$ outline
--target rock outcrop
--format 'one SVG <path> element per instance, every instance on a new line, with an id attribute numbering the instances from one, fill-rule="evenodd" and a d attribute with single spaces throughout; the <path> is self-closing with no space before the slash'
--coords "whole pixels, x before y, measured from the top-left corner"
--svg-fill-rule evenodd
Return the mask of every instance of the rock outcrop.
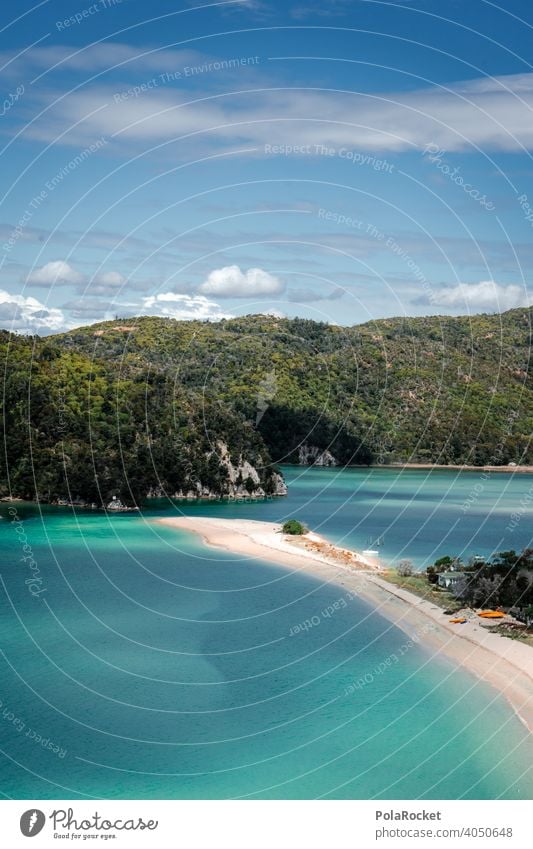
<path id="1" fill-rule="evenodd" d="M 310 445 L 304 443 L 299 447 L 298 454 L 298 463 L 301 465 L 312 465 L 326 467 L 338 466 L 339 464 L 336 458 L 331 453 L 328 449 L 322 451 L 319 447 Z"/>
<path id="2" fill-rule="evenodd" d="M 207 456 L 207 460 L 214 456 L 225 470 L 226 476 L 222 492 L 205 485 L 201 480 L 192 478 L 189 482 L 189 487 L 181 489 L 173 493 L 166 492 L 160 487 L 153 488 L 148 491 L 146 497 L 151 498 L 169 497 L 190 500 L 203 498 L 210 499 L 226 498 L 231 500 L 238 499 L 258 499 L 270 496 L 282 497 L 287 495 L 287 487 L 282 475 L 268 467 L 258 469 L 247 460 L 240 457 L 237 463 L 233 462 L 229 453 L 228 447 L 224 442 L 218 441 L 215 449 Z"/>

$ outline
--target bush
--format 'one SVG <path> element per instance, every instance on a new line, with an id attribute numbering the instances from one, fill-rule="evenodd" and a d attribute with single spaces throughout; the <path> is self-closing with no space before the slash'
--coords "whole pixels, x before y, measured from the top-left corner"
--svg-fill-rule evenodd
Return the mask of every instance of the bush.
<path id="1" fill-rule="evenodd" d="M 285 522 L 282 527 L 283 533 L 291 535 L 302 535 L 307 533 L 307 528 L 303 524 L 298 521 L 294 519 L 290 519 Z"/>

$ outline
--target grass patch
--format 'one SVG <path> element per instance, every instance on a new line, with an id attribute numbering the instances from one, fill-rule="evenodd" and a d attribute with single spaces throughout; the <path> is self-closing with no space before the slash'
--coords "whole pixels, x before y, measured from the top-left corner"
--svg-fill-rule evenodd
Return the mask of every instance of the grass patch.
<path id="1" fill-rule="evenodd" d="M 533 648 L 533 631 L 510 626 L 505 622 L 490 629 L 490 631 L 504 637 L 518 641 L 530 646 Z"/>
<path id="2" fill-rule="evenodd" d="M 441 589 L 437 589 L 434 585 L 429 583 L 424 575 L 415 575 L 403 577 L 398 575 L 396 571 L 389 570 L 379 574 L 381 578 L 398 587 L 407 590 L 420 597 L 431 602 L 445 610 L 455 611 L 461 609 L 460 603 L 447 592 Z"/>
<path id="3" fill-rule="evenodd" d="M 442 589 L 436 589 L 434 585 L 429 583 L 424 575 L 415 575 L 407 577 L 401 577 L 394 569 L 380 573 L 379 577 L 400 588 L 407 590 L 445 610 L 451 615 L 465 607 L 448 592 Z M 533 631 L 524 629 L 504 623 L 487 628 L 479 621 L 479 625 L 487 630 L 500 636 L 519 641 L 533 647 Z"/>

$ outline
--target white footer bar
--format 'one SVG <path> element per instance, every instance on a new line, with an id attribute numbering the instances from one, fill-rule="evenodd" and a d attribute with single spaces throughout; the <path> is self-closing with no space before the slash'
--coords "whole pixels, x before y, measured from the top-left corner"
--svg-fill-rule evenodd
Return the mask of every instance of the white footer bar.
<path id="1" fill-rule="evenodd" d="M 9 800 L 0 802 L 0 823 L 1 845 L 9 848 L 23 846 L 43 847 L 67 845 L 165 848 L 214 849 L 225 847 L 236 849 L 364 849 L 371 846 L 380 849 L 422 849 L 486 847 L 500 847 L 504 849 L 530 849 L 533 845 L 532 817 L 533 803 L 526 801 L 442 801 L 420 802 L 390 801 L 386 802 L 354 801 L 76 801 Z"/>

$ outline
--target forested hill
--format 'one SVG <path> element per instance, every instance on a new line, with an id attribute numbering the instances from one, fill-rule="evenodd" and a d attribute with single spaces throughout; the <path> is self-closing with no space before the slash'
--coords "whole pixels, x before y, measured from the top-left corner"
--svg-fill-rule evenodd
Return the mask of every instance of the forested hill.
<path id="1" fill-rule="evenodd" d="M 347 328 L 300 319 L 251 316 L 213 323 L 143 317 L 96 324 L 53 337 L 22 337 L 0 332 L 0 345 L 4 371 L 5 450 L 2 454 L 0 495 L 106 503 L 114 496 L 132 504 L 149 494 L 263 495 L 283 492 L 274 466 L 284 462 L 353 463 L 419 462 L 485 464 L 532 463 L 533 389 L 530 366 L 532 309 L 517 309 L 500 315 L 387 319 Z"/>

